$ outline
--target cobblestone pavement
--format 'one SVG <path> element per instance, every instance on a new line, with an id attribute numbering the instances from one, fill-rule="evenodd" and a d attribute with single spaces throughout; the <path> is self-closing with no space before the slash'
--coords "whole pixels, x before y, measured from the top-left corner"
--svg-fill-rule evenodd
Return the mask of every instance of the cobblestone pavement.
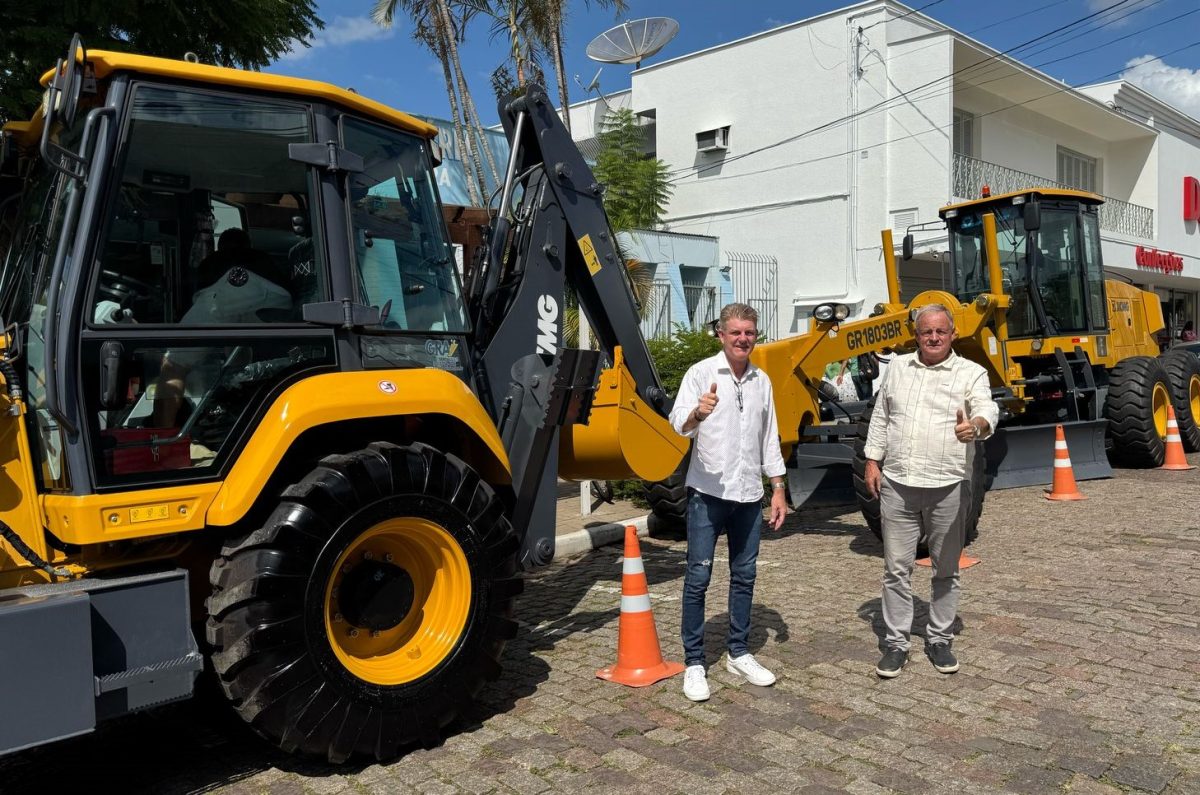
<path id="1" fill-rule="evenodd" d="M 327 768 L 289 760 L 263 747 L 220 705 L 194 701 L 104 726 L 97 733 L 0 760 L 0 791 L 87 786 L 91 791 L 265 793 L 646 792 L 665 793 L 853 792 L 1200 793 L 1200 573 L 1200 470 L 1188 472 L 1119 472 L 1113 480 L 1080 484 L 1090 499 L 1080 503 L 1048 503 L 1035 488 L 989 493 L 978 542 L 970 549 L 983 563 L 965 572 L 961 633 L 956 644 L 964 670 L 940 676 L 916 650 L 902 677 L 885 682 L 876 678 L 881 549 L 855 512 L 833 509 L 795 514 L 763 543 L 754 610 L 753 651 L 781 676 L 773 689 L 739 684 L 721 662 L 727 576 L 719 568 L 710 593 L 708 642 L 713 699 L 698 705 L 683 699 L 680 677 L 639 690 L 596 680 L 594 670 L 615 660 L 620 572 L 618 547 L 607 547 L 534 574 L 518 609 L 523 631 L 506 653 L 506 677 L 486 690 L 477 710 L 438 748 L 415 750 L 392 764 Z M 660 636 L 667 656 L 679 660 L 678 624 L 685 544 L 680 539 L 651 539 L 642 544 Z M 928 572 L 916 575 L 917 594 L 928 594 Z"/>

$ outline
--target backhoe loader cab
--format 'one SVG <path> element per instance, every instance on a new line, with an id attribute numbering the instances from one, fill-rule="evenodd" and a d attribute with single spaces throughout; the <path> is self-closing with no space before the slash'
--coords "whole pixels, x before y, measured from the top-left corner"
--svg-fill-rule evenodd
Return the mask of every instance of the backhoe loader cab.
<path id="1" fill-rule="evenodd" d="M 6 125 L 0 201 L 0 468 L 0 701 L 7 715 L 35 716 L 0 723 L 0 753 L 88 731 L 99 720 L 190 695 L 205 652 L 227 697 L 253 729 L 284 749 L 341 761 L 356 753 L 387 759 L 412 742 L 434 742 L 500 669 L 521 569 L 549 562 L 554 552 L 555 477 L 664 477 L 686 449 L 664 419 L 671 406 L 640 335 L 637 310 L 602 208 L 601 191 L 539 86 L 500 106 L 512 153 L 488 254 L 465 286 L 455 263 L 434 180 L 433 127 L 361 96 L 323 83 L 122 53 L 86 52 L 76 36 L 65 59 L 43 78 L 47 100 L 30 121 Z M 559 329 L 568 282 L 597 334 L 600 351 L 569 350 Z"/>

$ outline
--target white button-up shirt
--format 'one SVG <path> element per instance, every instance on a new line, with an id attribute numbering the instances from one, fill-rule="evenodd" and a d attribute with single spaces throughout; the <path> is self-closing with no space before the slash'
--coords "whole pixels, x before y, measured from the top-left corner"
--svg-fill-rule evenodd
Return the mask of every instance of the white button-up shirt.
<path id="1" fill-rule="evenodd" d="M 916 353 L 899 356 L 891 363 L 881 381 L 864 449 L 865 458 L 883 462 L 882 471 L 889 479 L 911 487 L 938 487 L 970 479 L 976 444 L 959 442 L 955 434 L 958 410 L 962 409 L 968 419 L 983 418 L 988 422 L 988 437 L 998 423 L 998 407 L 992 399 L 988 376 L 983 367 L 952 352 L 937 365 L 925 366 Z"/>
<path id="2" fill-rule="evenodd" d="M 690 367 L 684 376 L 669 420 L 679 434 L 694 439 L 686 485 L 714 497 L 743 503 L 760 501 L 763 495 L 762 477 L 781 477 L 787 472 L 781 453 L 771 382 L 764 372 L 749 363 L 741 381 L 736 379 L 725 355 L 723 351 Z M 701 394 L 709 391 L 715 382 L 717 386 L 718 403 L 714 411 L 691 431 L 684 432 L 683 427 L 698 404 Z"/>

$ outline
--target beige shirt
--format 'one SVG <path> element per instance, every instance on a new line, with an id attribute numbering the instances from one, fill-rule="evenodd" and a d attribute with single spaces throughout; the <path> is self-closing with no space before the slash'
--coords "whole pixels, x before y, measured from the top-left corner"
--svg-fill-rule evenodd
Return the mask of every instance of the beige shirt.
<path id="1" fill-rule="evenodd" d="M 970 479 L 977 444 L 959 442 L 954 432 L 958 410 L 963 409 L 968 419 L 981 418 L 987 421 L 989 430 L 982 438 L 990 435 L 998 421 L 998 408 L 993 399 L 985 368 L 953 352 L 937 365 L 925 366 L 916 353 L 899 356 L 889 365 L 879 388 L 864 450 L 865 458 L 883 462 L 882 471 L 889 479 L 911 487 L 938 487 Z"/>
<path id="2" fill-rule="evenodd" d="M 742 503 L 759 501 L 763 495 L 762 477 L 782 477 L 787 471 L 782 457 L 770 379 L 758 368 L 749 363 L 741 381 L 735 379 L 725 355 L 722 351 L 693 365 L 684 376 L 669 419 L 677 433 L 694 439 L 686 485 L 710 496 Z M 690 431 L 684 432 L 683 427 L 698 404 L 700 394 L 709 390 L 714 382 L 718 385 L 718 403 L 712 414 Z"/>

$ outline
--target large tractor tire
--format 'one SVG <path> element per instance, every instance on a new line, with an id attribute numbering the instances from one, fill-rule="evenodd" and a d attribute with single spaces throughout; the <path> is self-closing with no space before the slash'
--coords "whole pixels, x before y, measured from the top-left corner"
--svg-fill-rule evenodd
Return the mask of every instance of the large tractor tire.
<path id="1" fill-rule="evenodd" d="M 214 590 L 208 601 L 207 635 L 218 680 L 242 717 L 261 735 L 287 752 L 324 757 L 335 764 L 357 755 L 387 760 L 412 743 L 437 744 L 448 724 L 477 696 L 485 681 L 499 677 L 501 652 L 516 630 L 511 608 L 523 582 L 515 577 L 519 543 L 493 490 L 463 461 L 423 444 L 400 446 L 378 443 L 351 454 L 327 457 L 301 481 L 286 490 L 267 522 L 260 528 L 225 545 L 209 576 Z"/>
<path id="2" fill-rule="evenodd" d="M 686 481 L 691 457 L 689 452 L 683 458 L 676 470 L 664 480 L 655 482 L 643 481 L 643 494 L 650 508 L 649 520 L 651 532 L 685 532 L 687 520 L 687 492 Z"/>
<path id="3" fill-rule="evenodd" d="M 874 408 L 876 397 L 872 397 L 862 413 L 857 423 L 852 474 L 858 505 L 868 526 L 877 539 L 882 540 L 881 512 L 879 499 L 871 494 L 866 487 L 865 476 L 866 457 L 864 451 L 867 434 Z M 972 501 L 966 523 L 964 546 L 968 546 L 976 540 L 979 532 L 978 526 L 988 485 L 984 447 L 983 443 L 976 443 L 976 453 L 973 460 L 972 485 L 971 493 Z M 928 556 L 928 548 L 923 537 L 918 546 L 918 557 Z"/>
<path id="4" fill-rule="evenodd" d="M 1147 468 L 1160 466 L 1164 462 L 1167 407 L 1171 401 L 1167 374 L 1159 360 L 1148 356 L 1137 356 L 1122 360 L 1112 370 L 1109 377 L 1109 388 L 1103 413 L 1108 422 L 1108 435 L 1111 443 L 1110 456 L 1114 462 L 1128 467 Z"/>
<path id="5" fill-rule="evenodd" d="M 1200 452 L 1200 357 L 1188 350 L 1174 349 L 1163 354 L 1160 359 L 1167 376 L 1171 400 L 1184 447 L 1187 452 Z"/>

